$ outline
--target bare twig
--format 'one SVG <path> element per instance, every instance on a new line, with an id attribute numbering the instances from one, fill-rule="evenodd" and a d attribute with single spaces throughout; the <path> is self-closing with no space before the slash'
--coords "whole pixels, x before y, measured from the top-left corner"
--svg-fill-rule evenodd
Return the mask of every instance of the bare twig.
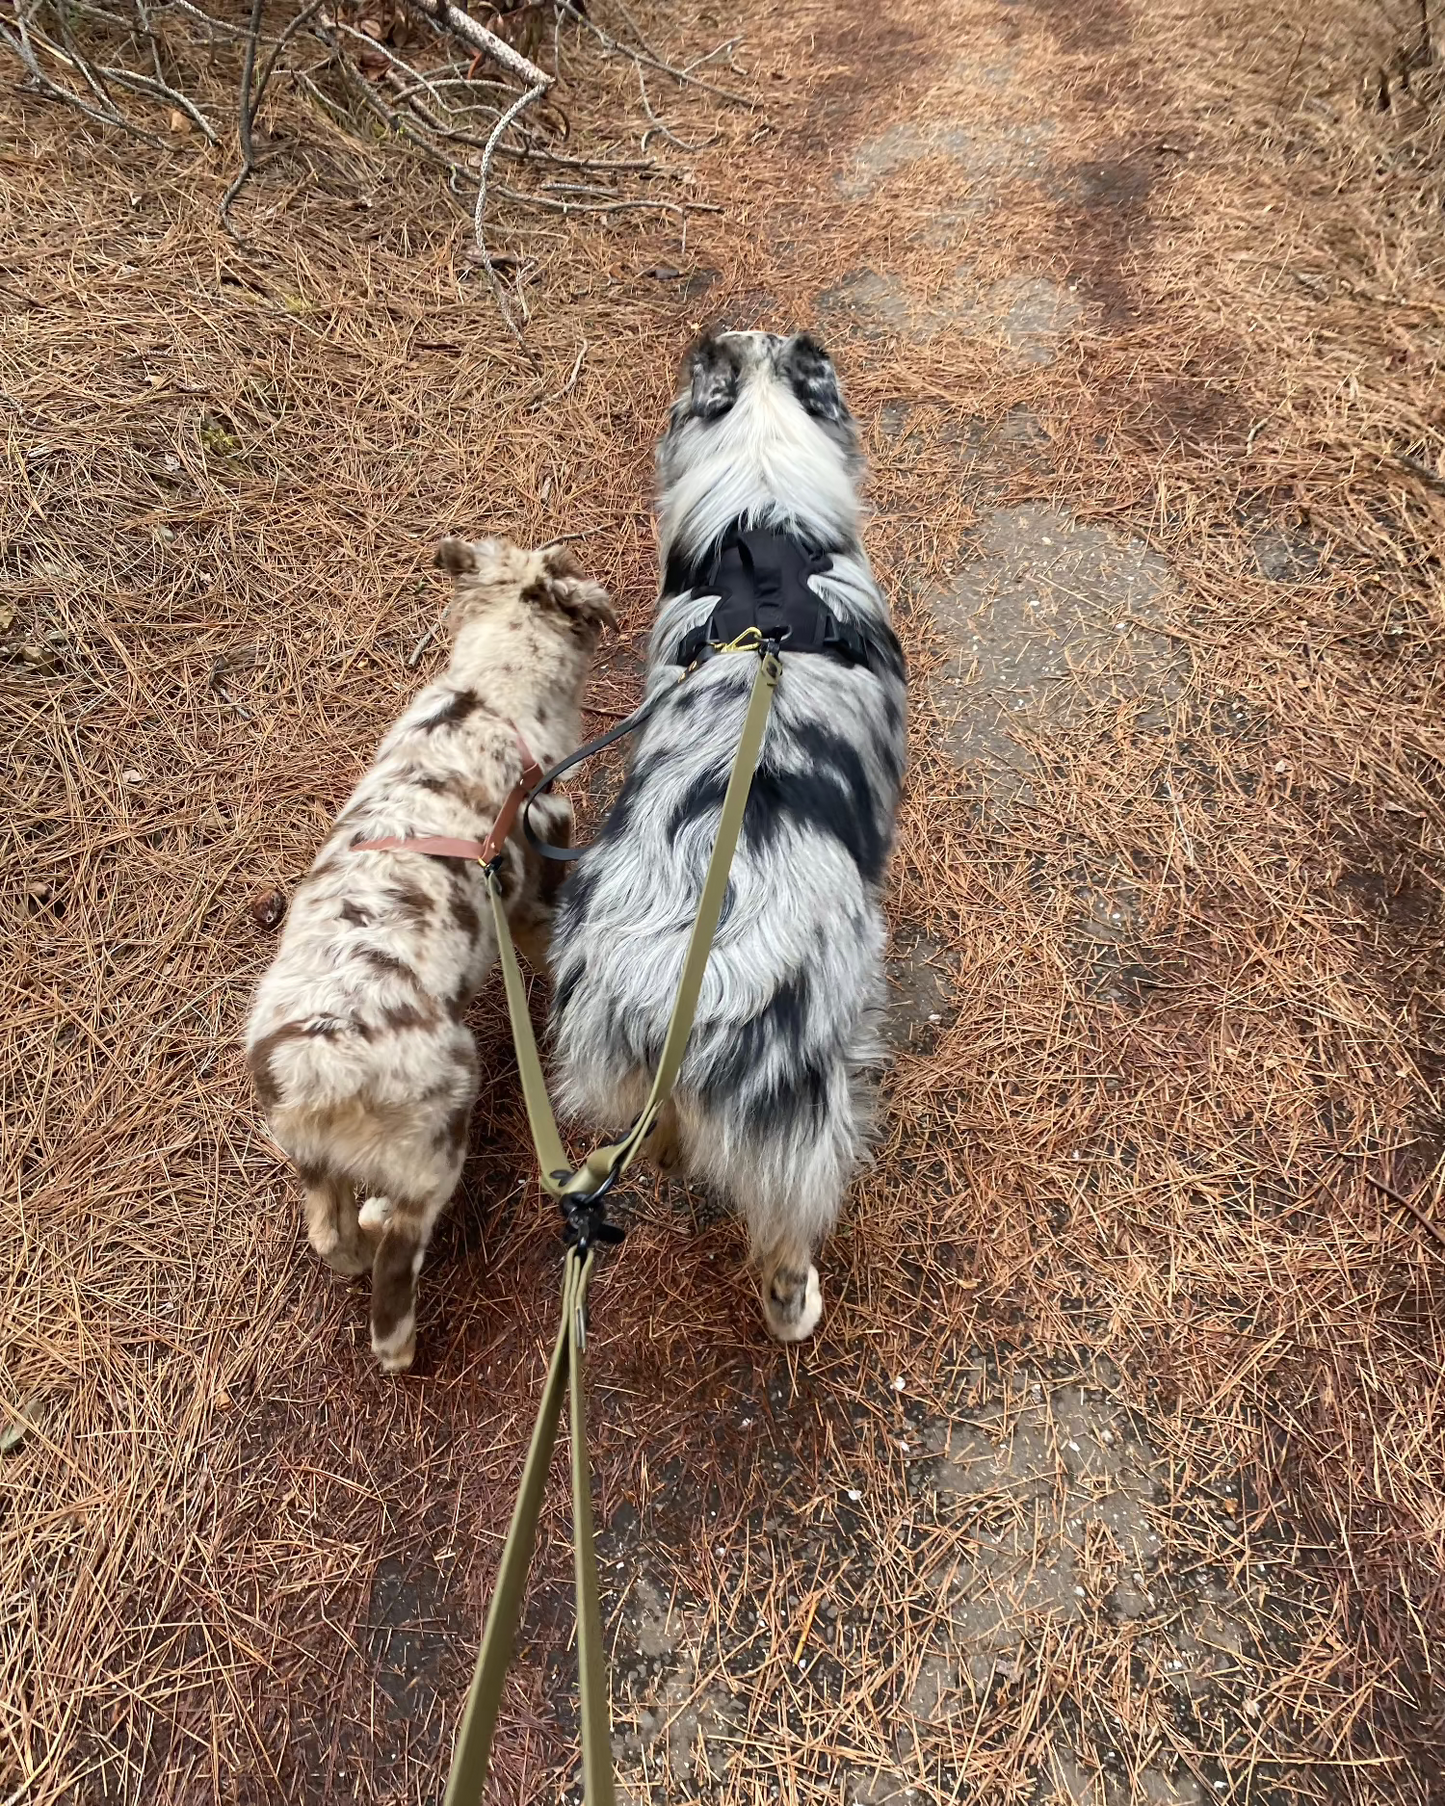
<path id="1" fill-rule="evenodd" d="M 1395 455 L 1396 462 L 1401 469 L 1414 477 L 1428 489 L 1437 494 L 1445 494 L 1445 479 L 1427 465 L 1409 453 L 1397 451 Z"/>
<path id="2" fill-rule="evenodd" d="M 574 389 L 580 376 L 589 347 L 588 341 L 584 340 L 580 347 L 569 376 L 561 387 L 549 394 L 539 395 L 530 404 L 533 412 L 563 398 Z M 579 538 L 585 535 L 568 535 L 561 538 Z M 560 538 L 549 542 L 553 544 L 563 542 Z"/>
<path id="3" fill-rule="evenodd" d="M 473 220 L 476 249 L 502 318 L 520 344 L 523 336 L 507 305 L 502 286 L 487 248 L 485 237 L 485 212 L 490 171 L 500 138 L 525 110 L 542 97 L 552 85 L 554 78 L 524 57 L 510 45 L 445 0 L 408 0 L 409 5 L 439 27 L 471 45 L 526 84 L 526 88 L 498 119 L 483 149 Z"/>
<path id="4" fill-rule="evenodd" d="M 1165 786 L 1170 803 L 1183 852 L 1184 862 L 1190 871 L 1198 870 L 1192 841 L 1185 827 L 1172 780 L 1166 777 Z"/>
<path id="5" fill-rule="evenodd" d="M 144 0 L 132 0 L 137 22 L 150 50 L 156 79 L 164 85 L 164 72 L 161 65 L 158 39 L 152 27 Z"/>
<path id="6" fill-rule="evenodd" d="M 295 14 L 272 45 L 270 55 L 257 82 L 252 110 L 253 120 L 258 112 L 281 53 L 289 41 L 307 25 L 321 10 L 324 0 L 308 0 L 307 4 Z M 264 41 L 258 35 L 258 43 Z"/>
<path id="7" fill-rule="evenodd" d="M 653 111 L 647 94 L 642 64 L 636 63 L 635 67 L 643 108 L 651 124 L 649 131 L 644 133 L 641 140 L 641 148 L 646 151 L 648 139 L 654 130 L 676 147 L 686 152 L 696 152 L 708 147 L 717 141 L 719 133 L 715 131 L 703 140 L 696 143 L 689 143 L 676 136 Z"/>
<path id="8" fill-rule="evenodd" d="M 566 0 L 559 0 L 559 11 L 564 11 L 592 33 L 610 52 L 628 57 L 635 62 L 644 63 L 669 76 L 681 84 L 697 87 L 735 105 L 750 109 L 756 105 L 755 101 L 735 92 L 702 80 L 646 52 L 620 42 Z"/>
<path id="9" fill-rule="evenodd" d="M 627 197 L 603 202 L 558 200 L 542 194 L 528 194 L 499 185 L 497 191 L 506 198 L 565 215 L 577 213 L 607 213 L 636 209 L 658 210 L 676 213 L 684 219 L 689 211 L 719 213 L 723 210 L 717 205 L 692 201 L 682 202 L 650 197 Z M 602 194 L 607 191 L 582 190 L 589 193 Z"/>
<path id="10" fill-rule="evenodd" d="M 242 156 L 242 167 L 227 189 L 219 208 L 220 221 L 230 236 L 239 244 L 245 244 L 229 222 L 229 210 L 255 168 L 252 128 L 254 119 L 252 87 L 259 35 L 266 0 L 252 0 L 252 5 L 243 61 L 240 92 L 240 112 L 239 125 Z"/>
<path id="11" fill-rule="evenodd" d="M 404 662 L 408 670 L 414 670 L 428 647 L 435 639 L 441 630 L 442 622 L 438 619 L 423 635 Z"/>
<path id="12" fill-rule="evenodd" d="M 53 80 L 40 65 L 33 46 L 24 13 L 17 12 L 18 33 L 12 31 L 6 22 L 0 20 L 0 38 L 18 58 L 45 97 L 73 106 L 84 115 L 102 124 L 119 126 L 153 146 L 161 146 L 164 141 L 122 114 L 109 97 L 102 97 L 108 111 L 100 111 L 74 91 Z M 67 66 L 73 66 L 72 59 L 56 47 L 46 45 L 54 55 Z"/>
<path id="13" fill-rule="evenodd" d="M 499 94 L 510 96 L 513 90 L 502 82 L 484 82 L 479 79 L 436 72 L 424 77 L 417 71 L 414 87 L 398 90 L 396 96 L 399 103 L 410 99 L 414 93 L 425 91 L 440 99 L 450 112 L 463 114 L 476 111 L 485 111 L 495 115 L 499 109 L 494 102 L 473 101 L 469 103 L 455 104 L 444 99 L 444 91 L 453 88 L 468 90 L 479 88 L 495 89 Z"/>
<path id="14" fill-rule="evenodd" d="M 108 9 L 91 3 L 91 0 L 70 0 L 70 11 L 96 19 L 125 34 L 135 33 L 136 28 L 135 18 L 125 17 Z"/>
<path id="15" fill-rule="evenodd" d="M 552 85 L 553 78 L 515 50 L 510 44 L 478 23 L 447 0 L 407 0 L 407 4 L 442 29 L 470 44 L 474 50 L 487 56 L 532 89 L 544 92 Z"/>
<path id="16" fill-rule="evenodd" d="M 741 35 L 728 40 L 713 50 L 688 62 L 683 67 L 684 73 L 690 74 L 694 70 L 721 58 L 725 58 L 729 67 L 736 69 L 731 53 L 745 40 Z M 738 70 L 737 72 L 746 75 L 750 71 Z"/>
<path id="17" fill-rule="evenodd" d="M 656 60 L 660 60 L 657 53 L 622 0 L 609 0 L 621 16 L 632 33 L 638 44 L 648 55 Z"/>
<path id="18" fill-rule="evenodd" d="M 518 160 L 544 162 L 560 167 L 588 172 L 627 173 L 645 174 L 670 179 L 679 179 L 679 172 L 667 168 L 651 159 L 639 160 L 613 160 L 569 157 L 542 149 L 533 143 L 521 149 L 499 144 L 497 154 L 512 157 Z"/>
<path id="19" fill-rule="evenodd" d="M 67 63 L 78 73 L 98 99 L 112 107 L 119 115 L 119 110 L 113 97 L 89 62 L 82 56 L 72 38 L 69 19 L 65 7 L 55 10 L 54 17 L 64 44 Z"/>
<path id="20" fill-rule="evenodd" d="M 207 117 L 186 96 L 163 81 L 156 80 L 113 66 L 104 66 L 100 73 L 122 86 L 130 88 L 151 98 L 164 101 L 187 115 L 211 144 L 219 143 L 219 135 Z"/>
<path id="21" fill-rule="evenodd" d="M 338 56 L 336 66 L 343 79 L 361 103 L 398 137 L 412 143 L 425 159 L 447 172 L 450 191 L 460 196 L 459 183 L 470 183 L 471 171 L 442 154 L 415 121 L 398 113 L 383 103 L 374 86 L 363 77 L 346 58 Z M 341 125 L 347 124 L 310 78 L 302 76 L 299 80 Z"/>
<path id="22" fill-rule="evenodd" d="M 484 218 L 490 169 L 498 141 L 509 125 L 547 90 L 540 84 L 529 89 L 502 115 L 488 140 L 483 155 L 476 201 L 473 217 L 476 249 L 499 309 L 505 322 L 520 344 L 523 336 L 507 307 L 501 285 L 485 242 Z"/>
<path id="23" fill-rule="evenodd" d="M 419 91 L 428 92 L 439 107 L 446 107 L 447 103 L 422 72 L 414 68 L 386 45 L 338 19 L 335 29 L 386 59 L 390 66 L 411 78 L 415 86 L 408 92 L 408 96 Z"/>
<path id="24" fill-rule="evenodd" d="M 248 35 L 247 30 L 216 18 L 204 11 L 190 0 L 166 0 L 162 10 L 166 12 L 178 11 L 190 16 L 211 30 L 224 36 L 236 39 L 245 39 Z M 258 42 L 268 44 L 278 44 L 281 40 L 258 37 Z"/>
<path id="25" fill-rule="evenodd" d="M 1363 1175 L 1371 1185 L 1407 1210 L 1421 1227 L 1441 1246 L 1445 1248 L 1445 1230 L 1421 1210 L 1414 1200 L 1402 1193 L 1387 1181 L 1366 1170 Z"/>

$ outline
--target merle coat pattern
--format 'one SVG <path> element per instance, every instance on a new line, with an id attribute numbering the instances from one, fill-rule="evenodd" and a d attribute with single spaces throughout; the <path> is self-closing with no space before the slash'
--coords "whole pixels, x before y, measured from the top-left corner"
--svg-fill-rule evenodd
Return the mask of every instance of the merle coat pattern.
<path id="1" fill-rule="evenodd" d="M 613 621 L 606 592 L 585 579 L 565 548 L 522 551 L 507 542 L 448 539 L 437 558 L 455 577 L 452 662 L 389 732 L 291 903 L 280 949 L 257 991 L 245 1038 L 249 1065 L 273 1135 L 303 1181 L 308 1235 L 316 1252 L 340 1273 L 372 1272 L 371 1345 L 385 1371 L 401 1371 L 414 1358 L 416 1282 L 430 1235 L 460 1176 L 478 1083 L 476 1051 L 463 1017 L 498 954 L 490 900 L 478 865 L 410 850 L 355 850 L 357 842 L 396 836 L 484 839 L 524 765 L 513 724 L 544 766 L 567 756 L 578 744 L 580 694 L 601 625 Z M 513 831 L 503 847 L 506 908 L 519 944 L 536 963 L 543 951 L 551 912 L 540 861 Z M 569 805 L 549 796 L 536 805 L 540 827 L 566 841 L 572 824 Z"/>
<path id="2" fill-rule="evenodd" d="M 664 584 L 649 652 L 647 697 L 662 699 L 642 732 L 614 812 L 562 893 L 553 938 L 555 1056 L 562 1103 L 609 1131 L 624 1127 L 641 1107 L 659 1054 L 755 668 L 751 656 L 714 657 L 680 683 L 677 647 L 715 606 L 698 577 L 729 525 L 782 529 L 832 558 L 832 571 L 811 581 L 836 617 L 857 627 L 871 649 L 868 668 L 787 651 L 683 1071 L 673 1102 L 647 1146 L 655 1159 L 721 1191 L 748 1220 L 768 1329 L 782 1341 L 811 1335 L 823 1308 L 813 1255 L 837 1219 L 845 1187 L 865 1148 L 884 988 L 885 927 L 879 901 L 905 762 L 905 672 L 901 652 L 859 539 L 862 455 L 829 357 L 811 337 L 726 332 L 695 346 L 658 455 Z"/>

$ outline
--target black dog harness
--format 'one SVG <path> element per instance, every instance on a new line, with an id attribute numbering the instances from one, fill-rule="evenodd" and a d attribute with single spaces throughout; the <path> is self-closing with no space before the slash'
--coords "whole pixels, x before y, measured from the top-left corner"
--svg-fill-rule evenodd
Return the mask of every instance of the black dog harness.
<path id="1" fill-rule="evenodd" d="M 726 531 L 710 561 L 687 586 L 704 595 L 716 593 L 720 598 L 708 622 L 687 632 L 672 659 L 688 673 L 720 652 L 743 650 L 750 632 L 757 634 L 757 652 L 771 656 L 778 651 L 826 654 L 848 665 L 879 669 L 879 653 L 858 628 L 837 619 L 809 586 L 808 578 L 831 571 L 832 555 L 810 550 L 778 530 L 745 530 L 735 525 Z M 577 859 L 586 847 L 556 847 L 543 842 L 531 827 L 530 804 L 557 779 L 605 747 L 639 730 L 669 692 L 662 688 L 636 712 L 553 767 L 533 787 L 522 810 L 523 830 L 531 846 L 546 859 L 565 862 Z"/>
<path id="2" fill-rule="evenodd" d="M 685 634 L 674 657 L 688 670 L 713 655 L 715 647 L 730 645 L 751 629 L 756 629 L 764 643 L 775 643 L 788 652 L 823 653 L 849 665 L 870 664 L 868 643 L 858 629 L 837 619 L 810 587 L 808 578 L 830 572 L 833 558 L 828 553 L 811 551 L 780 531 L 731 528 L 722 539 L 708 567 L 692 587 L 703 593 L 715 592 L 721 597 L 709 621 Z"/>

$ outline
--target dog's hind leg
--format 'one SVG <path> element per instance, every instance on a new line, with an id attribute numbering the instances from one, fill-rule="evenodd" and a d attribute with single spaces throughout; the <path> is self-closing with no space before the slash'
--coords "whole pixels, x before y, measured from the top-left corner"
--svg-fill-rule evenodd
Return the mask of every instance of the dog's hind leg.
<path id="1" fill-rule="evenodd" d="M 462 1165 L 459 1158 L 454 1174 L 427 1199 L 417 1202 L 390 1200 L 391 1208 L 376 1248 L 372 1266 L 371 1347 L 384 1373 L 400 1373 L 410 1367 L 415 1353 L 417 1283 L 434 1227 L 453 1192 Z"/>
<path id="2" fill-rule="evenodd" d="M 748 1223 L 753 1260 L 758 1268 L 763 1315 L 770 1334 L 782 1343 L 800 1342 L 813 1334 L 822 1318 L 822 1297 L 815 1256 L 838 1220 L 847 1185 L 861 1151 L 861 1102 L 847 1065 L 841 1061 L 828 1072 L 821 1090 L 811 1082 L 773 1085 L 765 1122 L 728 1104 L 732 1125 L 699 1123 L 688 1137 L 709 1177 L 730 1196 Z"/>
<path id="3" fill-rule="evenodd" d="M 373 1351 L 384 1373 L 399 1373 L 409 1368 L 414 1357 L 416 1338 L 416 1291 L 431 1225 L 409 1211 L 394 1209 L 375 1252 L 372 1270 L 371 1337 Z"/>
<path id="4" fill-rule="evenodd" d="M 477 1088 L 475 1065 L 462 1057 L 453 1072 L 454 1088 L 435 1102 L 430 1114 L 414 1121 L 392 1151 L 388 1164 L 394 1176 L 384 1191 L 369 1196 L 362 1208 L 362 1228 L 373 1237 L 371 1335 L 373 1350 L 384 1372 L 399 1373 L 410 1367 L 415 1351 L 417 1281 L 433 1230 L 457 1186 L 465 1159 L 468 1126 Z"/>
<path id="5" fill-rule="evenodd" d="M 805 1340 L 813 1334 L 822 1317 L 822 1301 L 819 1277 L 809 1244 L 795 1235 L 788 1235 L 764 1249 L 758 1255 L 760 1291 L 764 1318 L 770 1334 L 777 1340 L 787 1343 Z"/>
<path id="6" fill-rule="evenodd" d="M 388 1206 L 372 1264 L 371 1339 L 373 1351 L 384 1373 L 399 1373 L 410 1367 L 415 1353 L 417 1283 L 434 1227 L 451 1196 L 461 1171 L 460 1156 L 451 1175 L 429 1196 L 419 1201 L 384 1200 Z M 384 1202 L 374 1198 L 367 1205 Z"/>
<path id="7" fill-rule="evenodd" d="M 308 1170 L 301 1175 L 305 1191 L 304 1209 L 308 1238 L 315 1252 L 337 1272 L 350 1276 L 365 1272 L 372 1263 L 372 1250 L 359 1230 L 354 1191 L 351 1182 L 331 1173 Z"/>
<path id="8" fill-rule="evenodd" d="M 788 1160 L 789 1149 L 756 1148 L 756 1165 L 750 1170 L 715 1175 L 748 1222 L 753 1260 L 757 1268 L 763 1315 L 769 1333 L 780 1342 L 802 1342 L 814 1333 L 822 1317 L 821 1287 L 814 1256 L 836 1220 L 841 1202 L 841 1174 L 830 1186 L 819 1185 L 820 1174 L 807 1172 L 808 1160 Z"/>

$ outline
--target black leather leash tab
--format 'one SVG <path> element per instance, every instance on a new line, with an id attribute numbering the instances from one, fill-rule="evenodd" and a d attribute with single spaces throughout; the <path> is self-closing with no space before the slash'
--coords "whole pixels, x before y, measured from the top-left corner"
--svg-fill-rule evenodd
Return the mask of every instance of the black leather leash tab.
<path id="1" fill-rule="evenodd" d="M 536 798 L 550 788 L 554 781 L 601 750 L 640 729 L 660 700 L 660 694 L 608 732 L 586 743 L 571 755 L 545 772 L 527 795 L 520 812 L 525 837 L 533 849 L 545 858 L 560 862 L 572 861 L 580 856 L 586 847 L 558 847 L 542 841 L 531 824 L 530 809 Z"/>

